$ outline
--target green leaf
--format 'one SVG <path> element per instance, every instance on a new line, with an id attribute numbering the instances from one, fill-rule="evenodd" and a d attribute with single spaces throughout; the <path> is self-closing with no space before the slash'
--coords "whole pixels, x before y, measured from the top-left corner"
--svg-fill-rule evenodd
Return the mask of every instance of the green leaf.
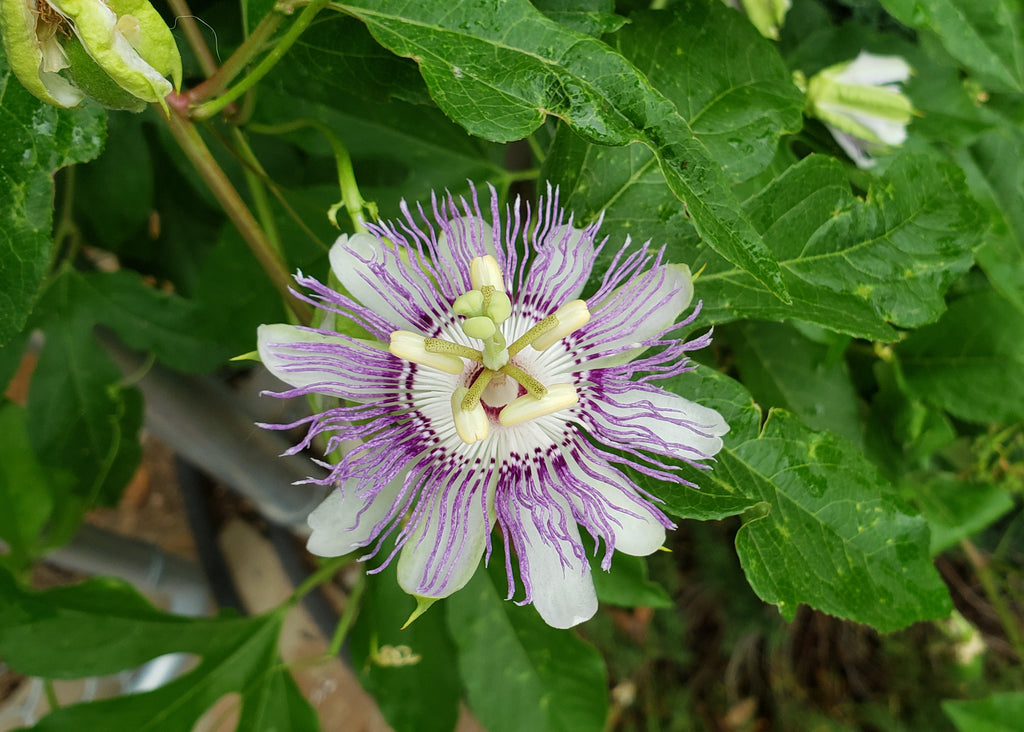
<path id="1" fill-rule="evenodd" d="M 863 440 L 856 396 L 846 363 L 841 357 L 831 357 L 829 348 L 808 339 L 791 326 L 769 323 L 748 322 L 735 327 L 735 337 L 728 338 L 735 352 L 737 366 L 744 384 L 762 407 L 779 407 L 793 412 L 809 427 L 816 431 L 830 431 L 858 444 Z"/>
<path id="2" fill-rule="evenodd" d="M 467 180 L 500 182 L 506 173 L 498 163 L 501 159 L 501 146 L 467 137 L 464 131 L 434 107 L 415 105 L 396 99 L 367 103 L 342 87 L 347 77 L 334 75 L 329 61 L 303 67 L 305 83 L 296 83 L 292 76 L 280 82 L 280 91 L 268 90 L 258 111 L 258 120 L 273 125 L 304 118 L 320 120 L 336 134 L 351 155 L 361 194 L 378 205 L 381 215 L 386 217 L 397 216 L 399 200 L 428 201 L 431 191 L 449 189 L 455 192 L 467 190 Z M 324 161 L 317 166 L 324 172 L 323 183 L 332 186 L 334 201 L 339 198 L 334 162 L 326 142 L 319 133 L 303 128 L 284 137 Z"/>
<path id="3" fill-rule="evenodd" d="M 22 673 L 50 678 L 76 678 L 109 674 L 134 667 L 154 657 L 172 652 L 189 652 L 202 656 L 201 663 L 191 672 L 154 691 L 60 708 L 32 728 L 39 731 L 77 729 L 120 729 L 188 732 L 197 718 L 225 693 L 238 692 L 242 695 L 242 711 L 243 729 L 269 729 L 285 720 L 299 721 L 299 726 L 281 726 L 277 729 L 315 729 L 315 715 L 282 673 L 287 673 L 278 664 L 276 647 L 284 613 L 279 611 L 256 617 L 189 618 L 160 612 L 128 585 L 106 578 L 37 593 L 21 589 L 10 575 L 0 570 L 0 654 L 11 667 Z"/>
<path id="4" fill-rule="evenodd" d="M 852 196 L 840 163 L 824 156 L 810 156 L 794 166 L 748 203 L 750 215 L 779 261 L 794 302 L 793 308 L 781 308 L 753 279 L 711 254 L 707 258 L 707 268 L 698 281 L 698 291 L 705 300 L 704 317 L 716 323 L 744 317 L 775 320 L 800 319 L 858 337 L 891 340 L 896 336 L 886 321 L 902 327 L 914 327 L 936 320 L 945 307 L 942 292 L 971 265 L 984 223 L 983 213 L 966 191 L 961 173 L 952 166 L 921 156 L 907 154 L 897 157 L 881 180 L 871 185 L 866 202 Z M 699 268 L 702 258 L 690 266 Z"/>
<path id="5" fill-rule="evenodd" d="M 416 606 L 415 599 L 398 586 L 396 562 L 392 562 L 384 571 L 366 577 L 367 591 L 356 622 L 349 635 L 354 666 L 365 689 L 373 694 L 389 725 L 397 732 L 449 732 L 455 728 L 462 691 L 455 662 L 455 648 L 447 629 L 445 617 L 445 602 L 438 603 L 407 627 L 402 627 Z"/>
<path id="6" fill-rule="evenodd" d="M 942 709 L 953 722 L 959 732 L 1015 732 L 1020 729 L 1020 722 L 1024 714 L 1024 692 L 1009 692 L 992 695 L 984 699 L 972 700 L 946 700 L 942 702 Z"/>
<path id="7" fill-rule="evenodd" d="M 0 434 L 4 435 L 0 443 L 0 507 L 0 538 L 7 544 L 8 554 L 0 556 L 0 564 L 5 564 L 14 571 L 21 571 L 30 560 L 36 556 L 41 545 L 40 536 L 53 509 L 53 496 L 46 472 L 39 463 L 30 445 L 26 431 L 24 410 L 11 402 L 0 402 Z"/>
<path id="8" fill-rule="evenodd" d="M 752 588 L 763 600 L 778 605 L 783 616 L 792 619 L 800 602 L 835 616 L 869 624 L 882 631 L 896 630 L 917 621 L 945 616 L 951 609 L 947 589 L 930 562 L 928 530 L 923 518 L 907 516 L 875 469 L 852 444 L 826 433 L 814 433 L 791 414 L 772 409 L 762 427 L 756 406 L 739 418 L 720 408 L 732 428 L 711 472 L 688 470 L 682 474 L 702 487 L 727 481 L 752 505 L 735 540 L 740 560 Z M 742 387 L 714 371 L 700 368 L 672 380 L 667 387 L 707 406 L 719 408 L 718 403 L 702 396 L 722 391 L 733 404 L 741 399 Z"/>
<path id="9" fill-rule="evenodd" d="M 141 451 L 136 437 L 142 421 L 142 401 L 137 390 L 120 386 L 122 375 L 93 337 L 93 321 L 75 296 L 74 274 L 68 271 L 53 283 L 41 302 L 37 314 L 38 324 L 45 331 L 46 339 L 30 384 L 27 407 L 29 436 L 37 455 L 46 466 L 67 471 L 78 478 L 76 493 L 89 504 L 98 501 L 108 504 L 115 503 L 139 462 Z"/>
<path id="10" fill-rule="evenodd" d="M 962 480 L 951 474 L 939 473 L 911 483 L 908 494 L 920 508 L 931 529 L 931 552 L 934 556 L 980 531 L 999 519 L 1014 507 L 1014 503 L 1004 488 L 997 485 L 978 483 Z"/>
<path id="11" fill-rule="evenodd" d="M 1024 381 L 1020 377 L 1024 370 L 1024 315 L 995 292 L 979 292 L 967 295 L 953 302 L 939 322 L 911 333 L 896 349 L 908 387 L 922 399 L 943 408 L 955 416 L 974 422 L 1014 422 L 1024 418 Z"/>
<path id="12" fill-rule="evenodd" d="M 1021 20 L 1019 4 L 1013 0 L 881 0 L 882 5 L 895 17 L 905 24 L 920 30 L 934 32 L 951 55 L 995 88 L 1001 90 L 1024 91 L 1024 51 L 1021 46 Z"/>
<path id="13" fill-rule="evenodd" d="M 125 344 L 134 349 L 153 352 L 160 361 L 173 368 L 188 372 L 205 372 L 213 370 L 233 355 L 222 342 L 205 336 L 208 332 L 206 328 L 210 316 L 194 303 L 179 296 L 162 292 L 146 284 L 136 272 L 121 270 L 111 273 L 92 273 L 81 275 L 70 273 L 77 300 L 90 317 L 114 330 Z"/>
<path id="14" fill-rule="evenodd" d="M 623 57 L 599 41 L 550 21 L 524 0 L 511 0 L 486 6 L 461 4 L 454 6 L 440 0 L 410 4 L 400 0 L 365 2 L 338 6 L 363 20 L 380 43 L 399 55 L 415 59 L 436 103 L 472 134 L 501 142 L 525 137 L 542 124 L 548 114 L 559 117 L 589 141 L 610 146 L 641 142 L 654 151 L 670 188 L 686 205 L 698 231 L 724 256 L 752 275 L 780 298 L 787 299 L 778 268 L 749 222 L 742 215 L 721 168 L 670 100 L 655 90 L 644 76 Z"/>
<path id="15" fill-rule="evenodd" d="M 596 37 L 616 31 L 627 22 L 626 18 L 615 14 L 615 5 L 614 0 L 538 0 L 532 0 L 532 4 L 546 16 L 564 26 Z"/>
<path id="16" fill-rule="evenodd" d="M 142 115 L 126 114 L 114 114 L 109 117 L 107 144 L 102 154 L 94 161 L 75 170 L 74 197 L 76 222 L 81 222 L 89 240 L 102 248 L 116 251 L 133 237 L 148 239 L 145 229 L 154 211 L 154 173 L 152 157 L 144 135 Z"/>
<path id="17" fill-rule="evenodd" d="M 199 333 L 203 338 L 220 342 L 230 357 L 256 350 L 256 329 L 259 324 L 285 322 L 287 318 L 279 295 L 235 228 L 231 226 L 225 226 L 211 251 L 205 257 L 198 272 L 194 298 L 204 316 Z"/>
<path id="18" fill-rule="evenodd" d="M 750 486 L 769 506 L 767 514 L 747 520 L 737 536 L 737 548 L 746 574 L 755 592 L 765 600 L 777 604 L 784 616 L 792 620 L 799 602 L 840 617 L 866 623 L 882 631 L 892 631 L 921 620 L 946 616 L 952 608 L 946 589 L 930 561 L 928 532 L 923 520 L 905 515 L 887 494 L 874 467 L 846 442 L 826 434 L 813 434 L 785 413 L 772 411 L 757 440 L 734 447 L 735 457 L 754 468 L 760 479 Z"/>
<path id="19" fill-rule="evenodd" d="M 283 665 L 276 665 L 260 676 L 250 693 L 244 694 L 241 713 L 236 730 L 265 730 L 269 732 L 314 731 L 320 729 L 319 718 L 316 711 L 305 698 L 287 667 Z"/>
<path id="20" fill-rule="evenodd" d="M 990 214 L 992 225 L 985 233 L 984 243 L 978 252 L 978 262 L 996 289 L 1021 312 L 1024 313 L 1024 171 L 1017 163 L 1024 155 L 1024 136 L 1018 126 L 1006 119 L 1006 124 L 984 135 L 970 148 L 953 150 L 953 157 L 965 172 L 972 194 L 983 204 Z"/>
<path id="21" fill-rule="evenodd" d="M 531 606 L 520 606 L 504 599 L 504 588 L 499 592 L 488 572 L 480 568 L 466 586 L 447 600 L 449 630 L 458 648 L 458 666 L 474 713 L 490 732 L 554 732 L 596 732 L 604 727 L 607 705 L 607 679 L 604 665 L 598 652 L 571 632 L 549 628 Z M 498 582 L 504 584 L 503 562 L 491 558 Z"/>
<path id="22" fill-rule="evenodd" d="M 631 556 L 618 552 L 614 556 L 610 570 L 606 573 L 598 566 L 592 568 L 592 576 L 598 599 L 602 602 L 625 607 L 641 607 L 664 608 L 673 606 L 671 599 L 661 585 L 648 579 L 648 570 L 646 558 Z"/>
<path id="23" fill-rule="evenodd" d="M 692 1 L 673 4 L 671 13 L 653 11 L 630 15 L 630 23 L 612 38 L 613 47 L 645 74 L 652 85 L 675 105 L 731 182 L 746 180 L 765 168 L 774 157 L 782 134 L 800 130 L 804 97 L 791 81 L 791 73 L 774 45 L 761 36 L 747 18 L 722 4 Z M 658 172 L 657 162 L 649 152 L 648 168 Z M 685 52 L 674 43 L 684 36 L 686 40 Z"/>
<path id="24" fill-rule="evenodd" d="M 105 112 L 93 104 L 77 110 L 59 110 L 40 101 L 26 91 L 8 69 L 5 56 L 0 48 L 0 211 L 0 218 L 4 223 L 0 228 L 0 344 L 5 343 L 22 330 L 51 261 L 51 231 L 54 196 L 53 172 L 67 165 L 88 160 L 99 154 L 104 140 Z"/>
<path id="25" fill-rule="evenodd" d="M 632 471 L 627 471 L 640 486 L 663 501 L 658 506 L 667 513 L 684 518 L 698 519 L 704 521 L 734 516 L 757 504 L 757 499 L 748 495 L 743 483 L 749 479 L 745 467 L 729 461 L 729 453 L 727 449 L 718 455 L 711 470 L 698 470 L 684 465 L 679 474 L 694 485 L 663 481 Z M 757 427 L 761 420 L 761 411 L 748 392 L 737 382 L 704 367 L 697 367 L 702 378 L 685 380 L 671 379 L 659 385 L 691 401 L 718 411 L 729 425 L 730 437 L 725 438 L 727 446 L 737 434 L 757 434 Z"/>

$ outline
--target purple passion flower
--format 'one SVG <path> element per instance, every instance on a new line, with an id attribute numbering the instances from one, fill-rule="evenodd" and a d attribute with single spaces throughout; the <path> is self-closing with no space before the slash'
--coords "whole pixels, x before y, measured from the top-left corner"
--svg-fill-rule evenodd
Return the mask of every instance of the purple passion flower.
<path id="1" fill-rule="evenodd" d="M 599 223 L 575 229 L 550 190 L 534 210 L 516 200 L 503 217 L 493 188 L 488 223 L 473 191 L 470 200 L 432 197 L 430 210 L 401 205 L 402 221 L 369 225 L 370 232 L 340 237 L 330 251 L 331 268 L 347 295 L 299 273 L 295 280 L 312 294 L 299 296 L 338 319 L 348 319 L 370 334 L 364 340 L 328 330 L 279 324 L 260 326 L 257 346 L 264 365 L 293 388 L 275 396 L 331 395 L 342 405 L 277 429 L 307 425 L 307 435 L 292 451 L 300 451 L 324 434 L 327 453 L 344 452 L 323 482 L 336 488 L 309 517 L 311 553 L 335 557 L 369 546 L 364 559 L 384 553 L 384 566 L 398 553 L 398 583 L 424 607 L 461 589 L 492 550 L 492 534 L 504 541 L 510 600 L 516 594 L 513 549 L 525 595 L 549 625 L 566 629 L 592 617 L 598 604 L 578 526 L 605 543 L 601 567 L 608 571 L 614 550 L 641 557 L 658 550 L 673 525 L 648 494 L 622 471 L 625 467 L 660 480 L 686 483 L 660 455 L 697 465 L 719 452 L 728 426 L 716 411 L 693 403 L 652 383 L 690 370 L 685 352 L 709 345 L 710 333 L 685 342 L 669 334 L 695 317 L 678 320 L 691 302 L 693 287 L 688 267 L 663 262 L 663 252 L 624 243 L 590 298 L 579 300 L 605 241 L 595 243 Z"/>

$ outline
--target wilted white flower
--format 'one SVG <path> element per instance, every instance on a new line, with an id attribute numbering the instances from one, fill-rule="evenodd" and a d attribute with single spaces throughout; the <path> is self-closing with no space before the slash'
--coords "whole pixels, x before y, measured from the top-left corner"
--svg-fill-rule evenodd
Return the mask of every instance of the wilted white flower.
<path id="1" fill-rule="evenodd" d="M 355 441 L 322 482 L 337 488 L 310 516 L 310 552 L 335 557 L 364 547 L 398 557 L 398 582 L 424 606 L 463 587 L 491 551 L 492 534 L 504 543 L 510 599 L 516 590 L 513 555 L 526 597 L 551 626 L 568 628 L 593 616 L 597 601 L 578 525 L 606 545 L 601 565 L 608 570 L 614 550 L 645 556 L 660 548 L 672 523 L 623 469 L 630 469 L 666 481 L 685 482 L 663 455 L 697 465 L 719 452 L 727 425 L 718 413 L 656 386 L 653 382 L 690 370 L 685 353 L 709 345 L 710 333 L 685 342 L 670 333 L 694 319 L 678 320 L 692 300 L 692 280 L 687 266 L 664 263 L 661 252 L 628 244 L 616 253 L 599 286 L 585 301 L 580 299 L 604 242 L 595 243 L 599 223 L 576 230 L 552 194 L 535 209 L 515 203 L 503 218 L 493 189 L 488 223 L 476 199 L 433 198 L 430 213 L 402 205 L 403 221 L 371 225 L 369 234 L 340 237 L 330 252 L 332 270 L 348 295 L 301 275 L 295 279 L 312 293 L 309 302 L 366 330 L 374 340 L 359 339 L 326 330 L 284 325 L 260 326 L 257 343 L 262 362 L 293 389 L 277 396 L 333 395 L 344 403 L 301 421 L 309 430 L 296 452 L 326 434 L 328 452 Z"/>
<path id="2" fill-rule="evenodd" d="M 909 78 L 912 70 L 903 58 L 896 56 L 879 56 L 862 51 L 855 60 L 826 68 L 810 79 L 806 86 L 806 109 L 808 114 L 823 121 L 837 142 L 858 166 L 863 168 L 873 166 L 872 155 L 903 143 L 907 135 L 906 128 L 915 112 L 911 103 L 899 86 Z M 802 85 L 799 76 L 796 83 Z"/>
<path id="3" fill-rule="evenodd" d="M 174 87 L 166 77 L 172 76 L 175 86 L 180 86 L 182 71 L 180 55 L 170 30 L 148 0 L 0 0 L 0 30 L 8 65 L 24 86 L 41 101 L 63 107 L 74 107 L 88 95 L 108 107 L 139 110 L 148 102 L 162 102 Z"/>

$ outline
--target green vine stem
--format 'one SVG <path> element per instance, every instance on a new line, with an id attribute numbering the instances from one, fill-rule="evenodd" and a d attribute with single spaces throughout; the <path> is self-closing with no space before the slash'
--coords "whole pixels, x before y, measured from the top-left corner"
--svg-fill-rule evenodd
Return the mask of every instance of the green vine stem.
<path id="1" fill-rule="evenodd" d="M 969 561 L 973 567 L 1009 641 L 1019 659 L 1024 660 L 1024 641 L 1018 619 L 1007 606 L 996 584 L 996 580 L 991 568 L 989 559 L 983 555 L 969 539 L 962 539 L 961 544 Z"/>
<path id="2" fill-rule="evenodd" d="M 283 249 L 280 236 L 267 193 L 267 189 L 264 183 L 267 174 L 256 157 L 242 131 L 235 126 L 232 131 L 239 154 L 243 163 L 243 171 L 252 197 L 255 210 L 260 222 L 269 242 L 278 254 L 283 256 Z"/>
<path id="3" fill-rule="evenodd" d="M 184 32 L 185 37 L 199 64 L 204 76 L 209 77 L 215 73 L 218 67 L 217 62 L 206 43 L 186 0 L 168 0 L 168 4 L 175 16 L 175 20 L 179 22 Z"/>
<path id="4" fill-rule="evenodd" d="M 326 560 L 298 586 L 289 598 L 281 607 L 289 608 L 295 605 L 310 592 L 333 577 L 341 568 L 354 561 L 351 555 L 338 556 Z"/>
<path id="5" fill-rule="evenodd" d="M 338 136 L 326 125 L 314 119 L 301 119 L 278 125 L 248 124 L 246 129 L 257 134 L 272 135 L 282 135 L 306 127 L 313 128 L 325 138 L 330 146 L 335 157 L 341 200 L 329 210 L 328 217 L 337 228 L 336 211 L 343 206 L 348 212 L 354 228 L 355 232 L 366 232 L 366 212 L 373 219 L 377 214 L 376 205 L 362 198 L 355 178 L 350 155 Z"/>
<path id="6" fill-rule="evenodd" d="M 190 117 L 201 120 L 208 119 L 222 110 L 247 92 L 268 73 L 287 52 L 299 37 L 309 26 L 319 12 L 327 6 L 329 0 L 311 0 L 270 51 L 245 78 L 219 96 L 193 108 Z M 275 18 L 278 25 L 286 11 L 294 6 L 279 3 L 272 14 L 263 19 L 254 31 L 213 77 L 197 87 L 189 94 L 190 100 L 198 99 L 215 94 L 246 66 L 278 27 L 271 21 Z"/>
<path id="7" fill-rule="evenodd" d="M 227 88 L 233 79 L 241 73 L 257 54 L 261 52 L 289 13 L 279 4 L 264 18 L 228 59 L 203 82 L 190 90 L 184 96 L 190 105 L 217 95 Z"/>
<path id="8" fill-rule="evenodd" d="M 359 610 L 366 586 L 365 573 L 361 572 L 346 601 L 344 609 L 337 625 L 327 652 L 329 657 L 335 657 L 339 655 L 342 646 Z"/>
<path id="9" fill-rule="evenodd" d="M 278 291 L 301 323 L 311 323 L 312 312 L 307 304 L 295 298 L 289 290 L 291 278 L 284 261 L 267 238 L 265 233 L 210 152 L 194 124 L 172 112 L 164 118 L 176 140 L 229 217 Z"/>

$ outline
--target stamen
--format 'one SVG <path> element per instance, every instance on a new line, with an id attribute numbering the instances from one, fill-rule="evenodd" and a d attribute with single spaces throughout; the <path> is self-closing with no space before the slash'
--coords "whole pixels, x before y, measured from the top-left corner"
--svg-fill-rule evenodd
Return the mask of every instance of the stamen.
<path id="1" fill-rule="evenodd" d="M 419 364 L 432 367 L 453 374 L 461 374 L 464 367 L 463 361 L 458 356 L 428 351 L 426 347 L 426 338 L 413 332 L 399 330 L 391 333 L 389 350 L 394 356 Z"/>
<path id="2" fill-rule="evenodd" d="M 489 254 L 485 256 L 474 258 L 470 264 L 470 276 L 473 288 L 479 290 L 488 285 L 493 286 L 497 291 L 505 292 L 502 272 L 495 258 Z"/>
<path id="3" fill-rule="evenodd" d="M 571 384 L 553 384 L 548 388 L 546 397 L 538 399 L 528 394 L 520 397 L 507 405 L 499 414 L 499 421 L 506 426 L 512 426 L 571 407 L 578 402 L 579 398 L 575 387 Z"/>
<path id="4" fill-rule="evenodd" d="M 475 409 L 464 409 L 464 404 L 469 391 L 466 387 L 459 387 L 453 393 L 451 402 L 454 425 L 461 439 L 467 444 L 472 444 L 487 437 L 489 430 L 488 419 L 483 407 L 477 398 Z"/>
<path id="5" fill-rule="evenodd" d="M 482 394 L 497 372 L 489 369 L 484 369 L 477 377 L 469 388 L 460 387 L 464 392 L 461 408 L 466 411 L 470 411 L 476 409 L 479 405 Z"/>
<path id="6" fill-rule="evenodd" d="M 464 345 L 441 339 L 433 338 L 424 338 L 424 348 L 429 353 L 445 354 L 465 358 L 478 363 L 482 363 L 482 355 L 481 351 Z"/>
<path id="7" fill-rule="evenodd" d="M 529 395 L 536 399 L 542 399 L 546 396 L 548 392 L 547 388 L 536 379 L 518 367 L 511 363 L 507 363 L 499 370 L 503 373 L 511 377 L 526 389 Z"/>
<path id="8" fill-rule="evenodd" d="M 508 349 L 510 356 L 514 356 L 540 336 L 558 325 L 558 318 L 554 315 L 550 315 L 539 322 L 519 338 L 510 345 Z"/>
<path id="9" fill-rule="evenodd" d="M 534 339 L 531 345 L 538 351 L 544 350 L 571 333 L 584 326 L 590 320 L 590 313 L 584 300 L 575 300 L 566 303 L 556 310 L 552 317 L 556 318 L 558 326 L 545 332 Z"/>

